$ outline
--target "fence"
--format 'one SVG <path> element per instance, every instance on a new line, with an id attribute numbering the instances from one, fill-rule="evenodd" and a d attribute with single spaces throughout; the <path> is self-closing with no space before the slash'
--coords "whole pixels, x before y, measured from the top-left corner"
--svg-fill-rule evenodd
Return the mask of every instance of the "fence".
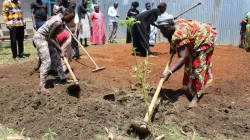
<path id="1" fill-rule="evenodd" d="M 167 8 L 167 12 L 174 15 L 177 15 L 182 12 L 196 4 L 196 3 L 200 2 L 203 4 L 183 15 L 181 18 L 190 19 L 196 20 L 208 23 L 212 23 L 216 28 L 218 33 L 217 40 L 217 44 L 229 44 L 238 45 L 240 37 L 240 26 L 239 24 L 245 15 L 246 12 L 250 11 L 250 0 L 155 0 L 155 7 L 160 2 L 166 2 L 168 6 Z M 101 0 L 99 3 L 100 9 L 106 18 L 105 17 L 106 29 L 107 31 L 108 27 L 108 16 L 107 12 L 109 7 L 116 1 L 119 3 L 118 12 L 120 15 L 120 19 L 125 19 L 126 14 L 128 10 L 131 6 L 131 3 L 135 0 Z M 126 38 L 126 27 L 119 26 L 118 31 L 118 37 L 122 38 Z M 146 2 L 152 2 L 152 0 L 137 0 L 140 4 L 139 9 L 140 13 L 144 8 Z"/>

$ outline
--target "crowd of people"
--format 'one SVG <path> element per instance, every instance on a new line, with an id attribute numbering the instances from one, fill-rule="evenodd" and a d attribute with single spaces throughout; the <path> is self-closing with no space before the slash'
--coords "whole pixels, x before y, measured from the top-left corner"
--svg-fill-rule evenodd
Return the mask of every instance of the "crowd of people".
<path id="1" fill-rule="evenodd" d="M 154 57 L 154 54 L 150 51 L 150 47 L 155 45 L 156 39 L 157 27 L 170 44 L 170 53 L 178 53 L 178 59 L 168 71 L 161 76 L 166 80 L 185 64 L 183 83 L 183 90 L 185 95 L 190 99 L 190 103 L 189 107 L 193 107 L 197 106 L 199 100 L 202 95 L 202 90 L 212 84 L 212 58 L 216 35 L 216 29 L 210 24 L 192 20 L 179 19 L 175 20 L 174 17 L 166 12 L 167 4 L 163 2 L 156 7 L 151 9 L 155 4 L 145 3 L 145 9 L 140 12 L 137 9 L 140 4 L 136 1 L 131 4 L 131 7 L 126 14 L 126 18 L 134 18 L 141 23 L 136 24 L 131 27 L 128 27 L 126 43 L 131 43 L 132 41 L 137 53 L 143 57 Z M 98 5 L 94 5 L 94 11 L 90 13 L 86 0 L 82 0 L 82 4 L 77 7 L 75 1 L 59 0 L 58 5 L 54 5 L 52 18 L 47 16 L 47 6 L 40 0 L 36 0 L 31 6 L 32 19 L 34 28 L 36 31 L 33 39 L 33 43 L 38 53 L 39 59 L 36 71 L 40 70 L 40 83 L 39 88 L 41 92 L 48 93 L 46 86 L 46 79 L 50 70 L 52 69 L 56 70 L 62 84 L 66 82 L 65 73 L 67 73 L 67 68 L 64 64 L 61 58 L 65 58 L 69 61 L 80 58 L 79 49 L 79 45 L 88 46 L 87 40 L 90 38 L 90 42 L 95 45 L 102 45 L 106 43 L 105 27 L 104 22 L 104 17 Z M 4 0 L 3 5 L 3 11 L 2 11 L 7 28 L 10 30 L 11 46 L 14 61 L 25 57 L 23 54 L 23 38 L 25 25 L 25 21 L 22 14 L 21 3 L 19 0 Z M 109 26 L 108 43 L 117 43 L 116 39 L 117 35 L 118 23 L 120 15 L 116 12 L 119 5 L 116 1 L 108 10 L 109 20 Z M 242 22 L 242 39 L 246 38 L 246 44 L 250 47 L 250 13 L 247 13 L 246 17 Z M 18 42 L 19 53 L 17 54 L 16 42 Z"/>

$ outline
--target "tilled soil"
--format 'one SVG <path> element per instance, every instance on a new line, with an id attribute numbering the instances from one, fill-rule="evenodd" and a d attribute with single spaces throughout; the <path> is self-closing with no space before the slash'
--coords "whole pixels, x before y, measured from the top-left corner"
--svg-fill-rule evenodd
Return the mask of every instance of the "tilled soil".
<path id="1" fill-rule="evenodd" d="M 94 66 L 84 53 L 78 62 L 74 61 L 71 64 L 78 79 L 81 90 L 79 94 L 75 93 L 68 93 L 67 88 L 70 84 L 62 85 L 58 84 L 55 77 L 50 76 L 48 80 L 49 89 L 51 93 L 48 95 L 38 94 L 39 75 L 36 73 L 30 77 L 30 73 L 37 62 L 29 62 L 21 64 L 6 65 L 2 65 L 0 71 L 0 123 L 20 131 L 24 130 L 25 134 L 34 138 L 40 139 L 50 128 L 58 134 L 57 140 L 75 140 L 79 139 L 81 134 L 82 139 L 90 140 L 95 139 L 99 135 L 107 136 L 105 127 L 112 131 L 117 136 L 119 135 L 124 136 L 132 120 L 139 118 L 143 119 L 146 112 L 142 95 L 138 86 L 138 80 L 130 76 L 133 74 L 132 69 L 135 64 L 130 45 L 121 45 L 116 44 L 86 48 L 99 65 L 107 69 L 93 73 Z M 168 97 L 163 103 L 154 117 L 154 125 L 169 125 L 176 124 L 182 128 L 183 132 L 189 132 L 195 130 L 205 137 L 213 137 L 219 135 L 234 139 L 250 139 L 250 111 L 249 107 L 250 101 L 250 54 L 240 49 L 230 46 L 216 46 L 213 58 L 213 62 L 214 86 L 208 88 L 204 91 L 205 95 L 202 99 L 199 107 L 192 109 L 187 109 L 188 101 L 184 96 L 178 96 L 181 92 L 183 69 L 175 73 L 163 86 L 162 93 Z M 163 43 L 151 48 L 158 58 L 149 58 L 149 62 L 152 63 L 149 67 L 152 71 L 148 80 L 152 88 L 156 87 L 167 62 L 169 57 L 169 45 Z M 149 88 L 150 98 L 155 90 Z M 177 59 L 176 55 L 173 62 Z M 141 60 L 144 58 L 137 57 Z"/>

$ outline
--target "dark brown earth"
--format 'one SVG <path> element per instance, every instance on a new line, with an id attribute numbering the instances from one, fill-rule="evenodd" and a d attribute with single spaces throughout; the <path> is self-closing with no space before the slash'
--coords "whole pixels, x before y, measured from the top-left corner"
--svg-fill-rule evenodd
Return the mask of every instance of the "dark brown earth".
<path id="1" fill-rule="evenodd" d="M 138 80 L 131 77 L 132 73 L 131 68 L 135 66 L 134 58 L 131 54 L 131 47 L 128 45 L 111 45 L 92 47 L 87 49 L 100 66 L 105 66 L 107 69 L 94 73 L 92 71 L 93 65 L 84 53 L 80 62 L 73 61 L 72 66 L 76 75 L 80 80 L 79 86 L 82 87 L 78 98 L 67 93 L 67 87 L 70 85 L 60 85 L 56 84 L 56 78 L 51 76 L 48 80 L 50 91 L 50 95 L 43 95 L 37 93 L 39 79 L 37 73 L 29 77 L 30 72 L 36 64 L 35 61 L 26 63 L 0 66 L 0 123 L 20 131 L 24 130 L 25 134 L 34 138 L 40 139 L 50 128 L 58 134 L 57 140 L 74 140 L 79 139 L 79 132 L 82 127 L 82 139 L 91 140 L 96 139 L 97 134 L 106 136 L 105 127 L 109 129 L 115 129 L 115 135 L 123 135 L 131 123 L 136 118 L 143 118 L 146 113 L 143 100 L 143 96 L 136 85 Z M 163 87 L 162 93 L 169 96 L 170 100 L 165 100 L 156 115 L 154 121 L 154 125 L 169 125 L 176 124 L 182 128 L 183 132 L 187 132 L 193 129 L 203 136 L 208 138 L 220 135 L 234 139 L 250 139 L 250 111 L 249 107 L 250 103 L 250 54 L 240 49 L 230 46 L 217 46 L 214 53 L 213 62 L 214 86 L 207 88 L 198 108 L 187 110 L 188 100 L 182 96 L 172 96 L 181 92 L 183 70 L 176 72 Z M 157 54 L 158 58 L 149 58 L 151 72 L 149 82 L 155 89 L 169 57 L 169 46 L 166 44 L 159 44 L 151 50 Z M 103 99 L 104 95 L 115 94 L 115 99 L 112 101 Z"/>

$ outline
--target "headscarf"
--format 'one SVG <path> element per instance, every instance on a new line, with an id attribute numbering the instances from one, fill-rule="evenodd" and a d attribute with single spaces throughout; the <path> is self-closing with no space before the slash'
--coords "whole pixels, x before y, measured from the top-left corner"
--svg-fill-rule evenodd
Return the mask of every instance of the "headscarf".
<path id="1" fill-rule="evenodd" d="M 94 7 L 95 11 L 98 7 L 99 9 L 99 5 L 95 5 Z"/>
<path id="2" fill-rule="evenodd" d="M 166 13 L 164 13 L 159 16 L 158 17 L 157 22 L 156 20 L 156 25 L 160 26 L 169 25 L 174 25 L 175 21 L 174 23 L 174 16 L 170 14 Z"/>

